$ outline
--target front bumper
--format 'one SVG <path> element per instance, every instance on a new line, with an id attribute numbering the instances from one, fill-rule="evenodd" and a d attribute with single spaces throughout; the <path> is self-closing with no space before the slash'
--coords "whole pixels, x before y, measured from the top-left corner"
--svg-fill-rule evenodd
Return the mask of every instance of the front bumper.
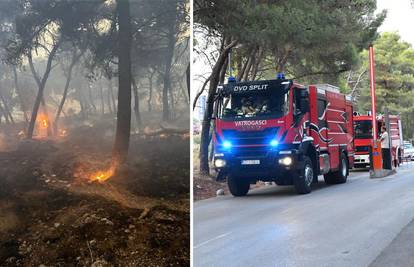
<path id="1" fill-rule="evenodd" d="M 405 159 L 414 159 L 414 153 L 404 153 L 403 156 Z"/>
<path id="2" fill-rule="evenodd" d="M 370 163 L 370 159 L 369 155 L 360 155 L 356 154 L 354 157 L 354 164 L 355 166 L 362 165 L 369 165 Z"/>
<path id="3" fill-rule="evenodd" d="M 228 175 L 236 176 L 251 180 L 253 182 L 258 180 L 267 181 L 274 181 L 279 184 L 292 184 L 292 178 L 299 170 L 303 169 L 303 160 L 301 160 L 301 156 L 297 150 L 277 150 L 273 151 L 269 151 L 263 156 L 258 156 L 250 155 L 248 156 L 230 152 L 226 153 L 216 153 L 214 159 L 225 160 L 226 162 L 225 167 L 215 169 L 219 172 L 218 180 L 223 180 Z M 287 156 L 292 160 L 286 160 Z"/>

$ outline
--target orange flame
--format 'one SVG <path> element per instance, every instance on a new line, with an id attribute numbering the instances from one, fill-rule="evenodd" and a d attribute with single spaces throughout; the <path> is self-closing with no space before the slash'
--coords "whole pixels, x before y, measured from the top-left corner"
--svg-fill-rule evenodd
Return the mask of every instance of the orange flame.
<path id="1" fill-rule="evenodd" d="M 110 170 L 104 171 L 99 171 L 92 174 L 89 178 L 92 182 L 93 181 L 103 182 L 107 180 L 113 176 L 115 171 L 115 167 L 114 166 L 109 169 Z"/>
<path id="2" fill-rule="evenodd" d="M 60 132 L 60 134 L 59 135 L 63 137 L 67 135 L 67 131 L 65 129 L 61 129 Z"/>
<path id="3" fill-rule="evenodd" d="M 48 117 L 43 113 L 39 113 L 37 118 L 36 125 L 36 134 L 38 138 L 44 138 L 48 136 L 48 132 L 47 131 L 50 125 Z"/>

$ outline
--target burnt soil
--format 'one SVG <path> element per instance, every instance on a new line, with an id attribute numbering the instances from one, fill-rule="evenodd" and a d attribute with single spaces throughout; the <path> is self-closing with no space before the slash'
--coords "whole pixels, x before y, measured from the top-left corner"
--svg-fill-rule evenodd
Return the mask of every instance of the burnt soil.
<path id="1" fill-rule="evenodd" d="M 196 201 L 202 200 L 210 198 L 217 197 L 217 191 L 222 188 L 223 192 L 223 195 L 231 195 L 227 185 L 226 181 L 219 181 L 221 182 L 216 181 L 216 174 L 214 170 L 210 169 L 210 175 L 203 175 L 199 174 L 198 170 L 195 168 L 193 178 L 193 200 Z M 250 189 L 258 188 L 264 186 L 266 183 L 259 181 L 255 184 L 250 185 Z"/>
<path id="2" fill-rule="evenodd" d="M 81 126 L 69 131 L 68 136 L 52 140 L 19 141 L 7 151 L 0 151 L 0 266 L 189 266 L 190 250 L 189 175 L 189 141 L 188 136 L 176 134 L 147 135 L 132 135 L 131 140 L 130 157 L 128 163 L 112 178 L 104 182 L 91 182 L 88 178 L 91 173 L 109 166 L 113 136 L 100 127 Z M 8 136 L 17 133 L 5 133 Z"/>

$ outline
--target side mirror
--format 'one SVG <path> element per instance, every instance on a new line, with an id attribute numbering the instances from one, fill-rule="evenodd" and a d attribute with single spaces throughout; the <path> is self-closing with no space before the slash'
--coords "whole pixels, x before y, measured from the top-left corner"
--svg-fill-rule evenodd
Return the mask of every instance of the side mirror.
<path id="1" fill-rule="evenodd" d="M 309 107 L 309 100 L 307 99 L 302 98 L 300 101 L 300 109 L 302 112 L 303 113 L 309 112 L 310 108 Z"/>
<path id="2" fill-rule="evenodd" d="M 309 92 L 306 90 L 302 90 L 304 89 L 300 90 L 300 96 L 299 103 L 301 112 L 304 113 L 309 112 L 310 109 L 309 104 Z"/>

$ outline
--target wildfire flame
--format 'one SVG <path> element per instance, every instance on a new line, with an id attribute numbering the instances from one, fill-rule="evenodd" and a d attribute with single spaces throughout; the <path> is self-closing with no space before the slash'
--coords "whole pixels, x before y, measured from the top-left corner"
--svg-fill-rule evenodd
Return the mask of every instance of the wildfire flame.
<path id="1" fill-rule="evenodd" d="M 48 135 L 48 129 L 50 126 L 50 122 L 46 114 L 42 113 L 39 113 L 37 118 L 36 125 L 36 129 L 35 134 L 37 138 L 46 138 Z"/>
<path id="2" fill-rule="evenodd" d="M 103 182 L 107 180 L 113 176 L 115 171 L 115 167 L 114 166 L 109 169 L 110 170 L 103 171 L 99 171 L 94 173 L 89 177 L 90 181 L 94 181 Z"/>
<path id="3" fill-rule="evenodd" d="M 61 129 L 60 132 L 60 134 L 59 135 L 63 137 L 67 135 L 67 131 L 65 129 Z"/>

